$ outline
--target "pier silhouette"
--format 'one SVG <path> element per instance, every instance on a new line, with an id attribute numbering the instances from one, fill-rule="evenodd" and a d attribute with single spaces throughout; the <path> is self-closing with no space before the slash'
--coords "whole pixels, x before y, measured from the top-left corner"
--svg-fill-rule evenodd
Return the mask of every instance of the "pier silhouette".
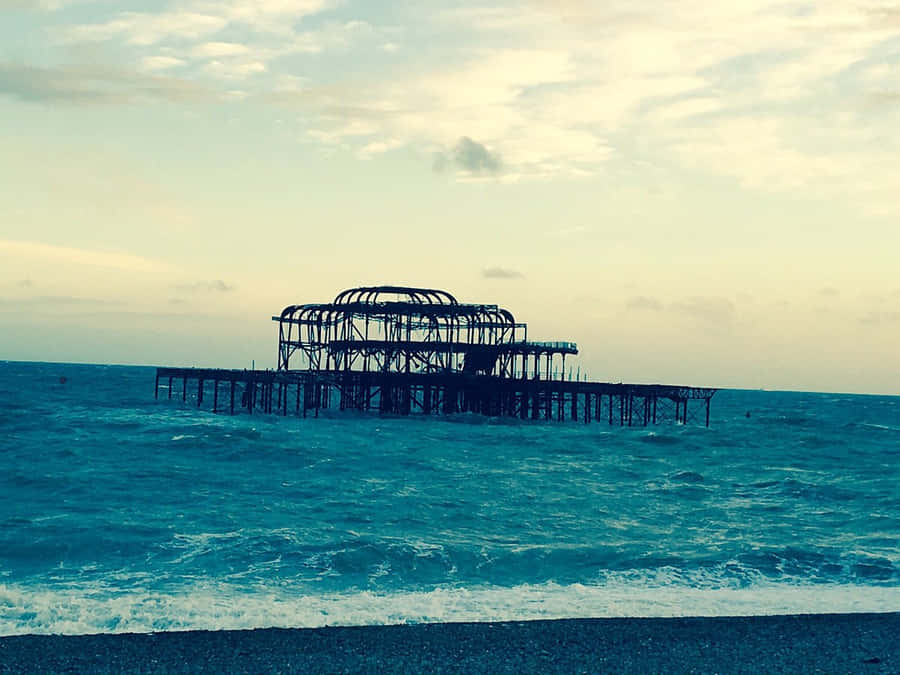
<path id="1" fill-rule="evenodd" d="M 710 424 L 710 402 L 717 389 L 675 385 L 594 382 L 565 379 L 565 358 L 579 353 L 574 341 L 529 341 L 527 324 L 518 322 L 510 311 L 493 304 L 460 303 L 447 291 L 396 286 L 372 286 L 344 290 L 330 303 L 291 305 L 272 318 L 278 325 L 278 370 L 239 370 L 160 367 L 156 374 L 155 398 L 163 386 L 172 400 L 175 383 L 180 380 L 182 401 L 209 406 L 207 389 L 211 388 L 213 412 L 257 412 L 317 416 L 322 409 L 369 411 L 399 415 L 468 413 L 525 419 L 594 421 L 625 426 L 644 426 L 662 422 Z"/>

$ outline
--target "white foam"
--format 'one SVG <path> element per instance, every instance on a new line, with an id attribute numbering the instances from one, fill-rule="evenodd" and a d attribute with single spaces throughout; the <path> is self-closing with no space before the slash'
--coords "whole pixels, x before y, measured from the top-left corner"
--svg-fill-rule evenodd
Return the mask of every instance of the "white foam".
<path id="1" fill-rule="evenodd" d="M 603 583 L 593 585 L 549 583 L 511 587 L 439 588 L 427 591 L 380 593 L 367 591 L 324 594 L 305 594 L 299 587 L 281 586 L 246 588 L 213 581 L 197 582 L 176 592 L 157 593 L 147 589 L 120 590 L 107 586 L 74 586 L 52 590 L 0 584 L 0 635 L 117 633 L 199 629 L 208 630 L 245 629 L 269 627 L 318 627 L 328 625 L 373 625 L 428 622 L 487 621 L 601 617 L 737 616 L 778 614 L 900 611 L 900 587 L 812 584 L 806 585 L 762 584 L 744 588 L 701 588 L 683 585 L 636 584 L 634 579 L 610 578 Z"/>

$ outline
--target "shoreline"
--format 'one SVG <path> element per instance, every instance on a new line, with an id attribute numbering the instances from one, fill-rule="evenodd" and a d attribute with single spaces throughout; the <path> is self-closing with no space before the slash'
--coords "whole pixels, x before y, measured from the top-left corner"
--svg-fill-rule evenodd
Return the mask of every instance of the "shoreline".
<path id="1" fill-rule="evenodd" d="M 567 619 L 485 623 L 448 623 L 226 631 L 179 631 L 141 634 L 37 635 L 0 637 L 0 672 L 405 672 L 437 671 L 442 672 L 755 672 L 900 673 L 900 612 L 885 613 L 821 614 L 737 617 Z"/>

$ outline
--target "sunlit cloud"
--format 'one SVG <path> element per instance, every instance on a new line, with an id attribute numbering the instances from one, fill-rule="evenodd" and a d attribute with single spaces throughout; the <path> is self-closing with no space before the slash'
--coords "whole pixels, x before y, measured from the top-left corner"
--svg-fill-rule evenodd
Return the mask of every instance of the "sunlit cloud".
<path id="1" fill-rule="evenodd" d="M 49 261 L 96 267 L 135 271 L 164 271 L 168 266 L 164 263 L 127 253 L 92 250 L 51 245 L 37 242 L 22 241 L 0 240 L 0 252 L 16 258 L 41 261 Z"/>
<path id="2" fill-rule="evenodd" d="M 149 70 L 153 71 L 158 70 L 165 70 L 186 64 L 185 61 L 181 59 L 169 56 L 150 56 L 142 59 L 141 64 L 144 70 Z"/>
<path id="3" fill-rule="evenodd" d="M 196 81 L 153 75 L 114 66 L 101 66 L 89 65 L 79 66 L 41 67 L 0 62 L 0 96 L 4 95 L 29 102 L 50 104 L 111 105 L 158 100 L 184 103 L 221 100 L 221 94 Z"/>

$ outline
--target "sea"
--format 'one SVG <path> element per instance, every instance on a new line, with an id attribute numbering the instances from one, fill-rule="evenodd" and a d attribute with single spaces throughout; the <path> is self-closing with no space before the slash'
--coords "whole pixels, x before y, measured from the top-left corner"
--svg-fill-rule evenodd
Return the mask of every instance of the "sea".
<path id="1" fill-rule="evenodd" d="M 216 414 L 165 395 L 154 401 L 154 369 L 145 367 L 0 362 L 0 635 L 110 633 L 593 617 L 733 616 L 796 613 L 900 611 L 900 397 L 790 392 L 721 390 L 712 400 L 711 426 L 666 424 L 628 428 L 596 423 L 507 420 L 468 415 L 408 418 L 333 412 L 317 419 L 258 414 Z"/>

